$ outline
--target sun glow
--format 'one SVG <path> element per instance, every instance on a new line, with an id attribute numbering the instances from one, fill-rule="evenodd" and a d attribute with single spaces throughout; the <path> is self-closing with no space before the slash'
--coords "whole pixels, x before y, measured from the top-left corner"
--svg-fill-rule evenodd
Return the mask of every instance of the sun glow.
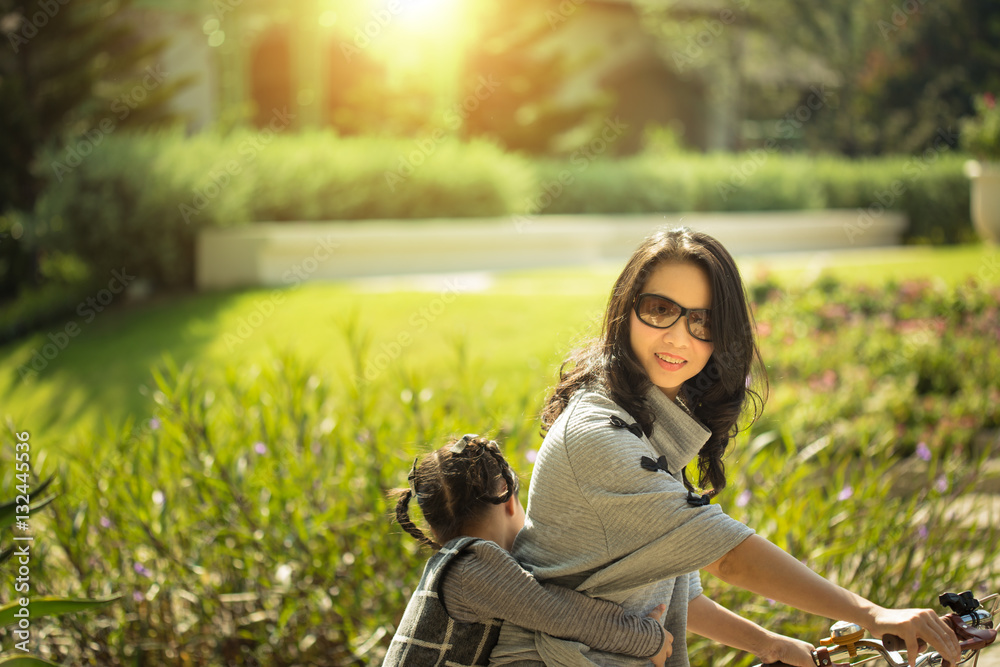
<path id="1" fill-rule="evenodd" d="M 407 81 L 410 86 L 417 80 L 444 98 L 453 92 L 471 35 L 470 25 L 476 23 L 470 17 L 470 5 L 477 5 L 477 0 L 369 0 L 369 6 L 373 16 L 379 19 L 381 33 L 377 39 L 372 39 L 373 53 L 378 53 L 388 65 L 390 79 L 397 82 Z"/>
<path id="2" fill-rule="evenodd" d="M 460 19 L 462 0 L 397 0 L 399 10 L 398 17 L 401 29 L 405 31 L 447 39 L 454 36 L 461 27 Z"/>

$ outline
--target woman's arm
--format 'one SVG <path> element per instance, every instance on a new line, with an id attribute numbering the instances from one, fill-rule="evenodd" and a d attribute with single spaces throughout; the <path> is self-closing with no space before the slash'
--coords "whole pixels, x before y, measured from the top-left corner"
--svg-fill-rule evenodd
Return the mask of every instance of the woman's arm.
<path id="1" fill-rule="evenodd" d="M 927 609 L 886 609 L 824 579 L 781 549 L 760 536 L 753 535 L 704 569 L 725 582 L 768 597 L 807 612 L 835 619 L 857 623 L 877 638 L 891 633 L 905 640 L 911 667 L 917 654 L 918 638 L 933 646 L 952 664 L 956 664 L 959 656 L 958 641 L 954 634 L 934 611 Z"/>
<path id="2" fill-rule="evenodd" d="M 444 578 L 441 589 L 442 600 L 449 614 L 458 620 L 466 622 L 482 622 L 496 618 L 533 630 L 539 630 L 555 637 L 577 641 L 597 650 L 639 657 L 653 658 L 659 654 L 672 639 L 655 618 L 627 615 L 622 607 L 606 600 L 596 599 L 570 589 L 550 584 L 541 584 L 506 552 L 491 543 L 479 543 L 470 548 L 470 552 L 456 559 Z"/>

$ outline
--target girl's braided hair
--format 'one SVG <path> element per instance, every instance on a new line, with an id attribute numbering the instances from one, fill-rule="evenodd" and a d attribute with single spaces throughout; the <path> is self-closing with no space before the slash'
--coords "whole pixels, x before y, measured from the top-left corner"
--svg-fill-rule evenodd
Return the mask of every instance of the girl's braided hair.
<path id="1" fill-rule="evenodd" d="M 443 447 L 416 459 L 408 477 L 410 488 L 391 490 L 390 497 L 396 498 L 395 513 L 396 519 L 403 529 L 423 544 L 438 549 L 445 543 L 459 536 L 468 524 L 481 518 L 490 506 L 505 503 L 518 491 L 517 476 L 502 455 L 496 442 L 471 434 L 467 434 Z M 414 496 L 426 521 L 440 544 L 429 538 L 414 524 L 409 515 L 409 502 Z"/>

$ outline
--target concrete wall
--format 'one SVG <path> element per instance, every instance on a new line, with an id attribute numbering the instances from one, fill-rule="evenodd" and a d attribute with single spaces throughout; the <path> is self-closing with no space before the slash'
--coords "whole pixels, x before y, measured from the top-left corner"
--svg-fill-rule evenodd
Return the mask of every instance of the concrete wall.
<path id="1" fill-rule="evenodd" d="M 287 223 L 262 223 L 227 229 L 203 230 L 198 236 L 196 255 L 196 283 L 199 289 L 215 289 L 242 286 L 278 286 L 306 280 L 328 280 L 381 275 L 515 269 L 625 261 L 643 238 L 658 227 L 683 225 L 715 235 L 734 255 L 884 246 L 898 244 L 907 222 L 902 214 L 887 214 L 862 226 L 855 211 L 836 210 L 749 213 L 713 213 L 630 216 L 546 216 L 487 219 Z"/>

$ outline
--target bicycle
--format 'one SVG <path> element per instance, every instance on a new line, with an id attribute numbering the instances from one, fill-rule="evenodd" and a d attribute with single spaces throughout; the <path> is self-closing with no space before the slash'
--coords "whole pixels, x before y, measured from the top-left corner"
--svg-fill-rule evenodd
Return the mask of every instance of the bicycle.
<path id="1" fill-rule="evenodd" d="M 841 621 L 832 625 L 830 637 L 820 640 L 820 647 L 813 651 L 813 659 L 818 667 L 847 667 L 883 659 L 892 667 L 908 667 L 908 660 L 901 654 L 905 652 L 905 645 L 899 637 L 887 635 L 881 640 L 864 637 L 865 631 L 858 625 Z M 941 618 L 955 631 L 960 642 L 961 654 L 960 665 L 974 658 L 973 667 L 978 663 L 978 655 L 981 650 L 995 641 L 997 634 L 993 621 L 1000 599 L 1000 595 L 993 593 L 978 601 L 970 590 L 960 594 L 944 593 L 939 596 L 939 603 L 952 611 Z M 953 667 L 935 651 L 931 650 L 918 654 L 916 661 L 916 667 Z M 784 663 L 755 664 L 755 667 L 789 667 Z M 993 601 L 992 609 L 986 610 L 983 603 Z M 847 661 L 837 662 L 846 657 Z"/>

